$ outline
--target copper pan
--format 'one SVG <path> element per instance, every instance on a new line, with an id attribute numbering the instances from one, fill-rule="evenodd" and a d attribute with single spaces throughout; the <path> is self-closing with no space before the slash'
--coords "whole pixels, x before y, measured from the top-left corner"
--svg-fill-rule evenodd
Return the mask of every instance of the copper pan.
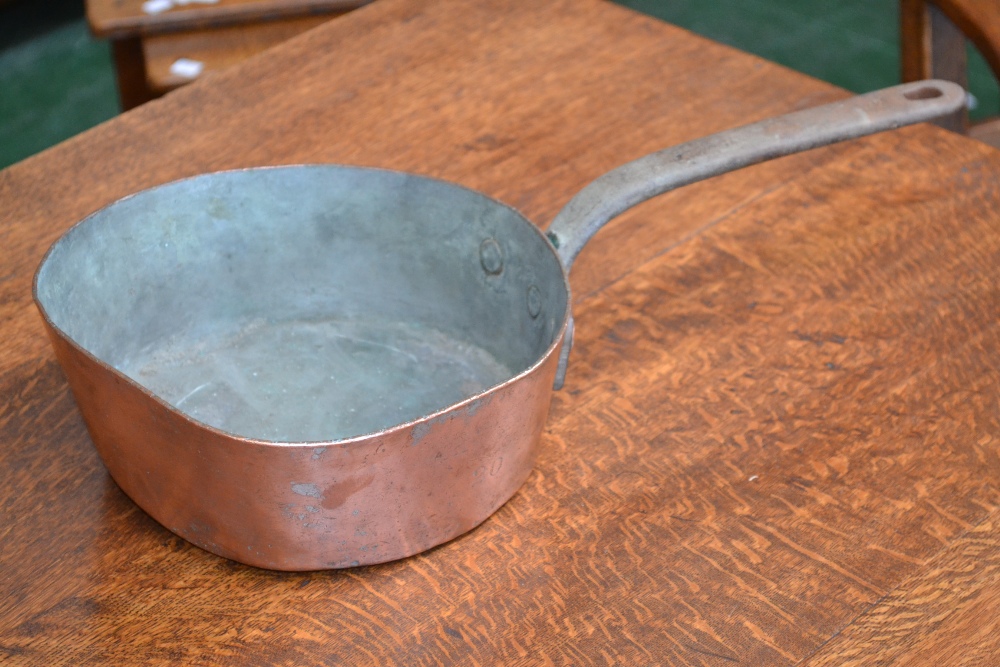
<path id="1" fill-rule="evenodd" d="M 602 176 L 574 197 L 544 234 L 514 209 L 456 185 L 408 174 L 333 165 L 253 169 L 204 175 L 156 187 L 115 202 L 72 227 L 48 252 L 35 275 L 34 298 L 99 453 L 116 482 L 138 505 L 170 530 L 212 553 L 255 566 L 283 570 L 339 568 L 399 559 L 445 542 L 477 526 L 514 494 L 531 471 L 553 388 L 561 386 L 572 338 L 568 273 L 578 251 L 608 220 L 639 202 L 682 185 L 767 159 L 952 113 L 965 102 L 965 93 L 955 84 L 933 81 L 905 85 L 718 134 L 641 158 Z"/>

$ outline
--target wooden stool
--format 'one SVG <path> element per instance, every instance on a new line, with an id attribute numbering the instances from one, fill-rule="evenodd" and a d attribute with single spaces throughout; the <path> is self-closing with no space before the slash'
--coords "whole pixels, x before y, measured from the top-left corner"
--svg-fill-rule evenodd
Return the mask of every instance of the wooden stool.
<path id="1" fill-rule="evenodd" d="M 901 53 L 903 82 L 929 78 L 939 78 L 953 81 L 967 88 L 966 38 L 970 40 L 982 54 L 996 78 L 1000 79 L 1000 0 L 900 0 Z M 1000 148 L 1000 117 L 971 124 L 966 110 L 938 124 Z"/>
<path id="2" fill-rule="evenodd" d="M 95 36 L 109 39 L 112 48 L 122 109 L 127 110 L 155 98 L 208 72 L 232 65 L 326 21 L 365 4 L 372 0 L 183 0 L 86 0 L 88 22 Z"/>

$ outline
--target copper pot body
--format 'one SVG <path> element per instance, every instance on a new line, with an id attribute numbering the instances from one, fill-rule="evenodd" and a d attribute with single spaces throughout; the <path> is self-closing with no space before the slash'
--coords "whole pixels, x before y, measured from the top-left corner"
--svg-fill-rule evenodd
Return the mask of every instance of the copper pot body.
<path id="1" fill-rule="evenodd" d="M 97 449 L 112 478 L 132 500 L 166 528 L 205 550 L 249 565 L 276 570 L 313 570 L 374 564 L 416 554 L 460 536 L 484 521 L 514 494 L 531 472 L 549 406 L 558 355 L 552 353 L 525 375 L 430 418 L 369 437 L 331 444 L 284 445 L 241 438 L 198 424 L 82 350 L 49 325 L 52 342 Z"/>
<path id="2" fill-rule="evenodd" d="M 485 520 L 515 493 L 530 473 L 546 417 L 568 312 L 568 287 L 560 260 L 540 231 L 513 209 L 472 191 L 430 179 L 392 172 L 326 165 L 246 170 L 207 175 L 154 188 L 115 203 L 80 223 L 53 246 L 36 275 L 35 295 L 57 354 L 101 458 L 120 488 L 163 526 L 204 549 L 246 564 L 277 570 L 309 570 L 373 564 L 412 555 L 461 535 Z"/>

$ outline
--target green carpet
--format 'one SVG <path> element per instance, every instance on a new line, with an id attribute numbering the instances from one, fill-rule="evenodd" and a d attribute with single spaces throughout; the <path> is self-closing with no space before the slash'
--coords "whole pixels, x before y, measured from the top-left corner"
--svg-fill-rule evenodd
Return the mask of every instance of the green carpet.
<path id="1" fill-rule="evenodd" d="M 858 93 L 892 85 L 900 82 L 898 0 L 844 0 L 834 3 L 805 2 L 801 0 L 713 0 L 709 3 L 696 0 L 617 0 L 619 4 L 657 17 L 723 43 L 728 44 Z M 979 104 L 970 114 L 974 119 L 1000 114 L 1000 99 L 996 82 L 982 57 L 969 45 L 969 87 Z"/>
<path id="2" fill-rule="evenodd" d="M 0 169 L 114 116 L 118 112 L 113 69 L 107 44 L 90 37 L 83 17 L 82 0 L 13 0 L 0 6 Z M 899 78 L 897 0 L 842 0 L 837 3 L 809 3 L 797 0 L 617 0 L 622 4 L 859 93 L 897 83 Z M 980 102 L 972 117 L 998 114 L 1000 103 L 996 84 L 982 58 L 973 52 L 970 57 L 970 88 Z"/>
<path id="3" fill-rule="evenodd" d="M 0 168 L 31 155 L 116 115 L 118 108 L 113 69 L 107 44 L 93 39 L 87 29 L 80 0 L 16 0 L 0 7 Z"/>

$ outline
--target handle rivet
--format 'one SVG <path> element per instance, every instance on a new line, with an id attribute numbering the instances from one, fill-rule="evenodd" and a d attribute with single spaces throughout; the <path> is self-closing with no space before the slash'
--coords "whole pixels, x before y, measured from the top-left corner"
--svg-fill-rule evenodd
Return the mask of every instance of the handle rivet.
<path id="1" fill-rule="evenodd" d="M 537 318 L 541 311 L 542 307 L 542 298 L 541 293 L 538 287 L 534 285 L 530 285 L 527 291 L 527 304 L 528 312 L 531 318 Z"/>
<path id="2" fill-rule="evenodd" d="M 498 242 L 492 238 L 488 238 L 481 243 L 480 248 L 480 255 L 481 265 L 484 271 L 490 275 L 497 275 L 501 273 L 503 269 L 503 257 L 501 248 Z"/>

